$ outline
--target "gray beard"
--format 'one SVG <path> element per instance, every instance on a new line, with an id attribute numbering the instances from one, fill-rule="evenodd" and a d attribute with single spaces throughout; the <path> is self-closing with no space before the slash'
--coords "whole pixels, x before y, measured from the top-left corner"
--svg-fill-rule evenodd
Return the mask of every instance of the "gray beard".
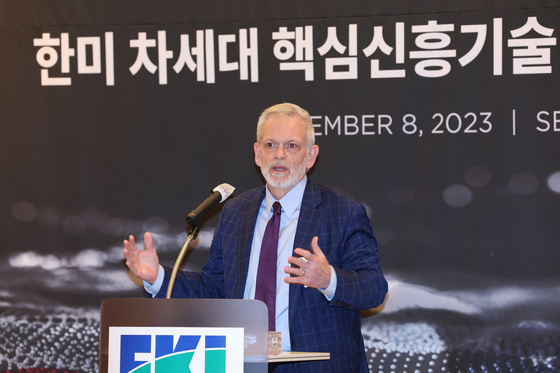
<path id="1" fill-rule="evenodd" d="M 271 170 L 274 165 L 284 165 L 281 163 L 273 163 L 265 168 L 261 167 L 261 172 L 266 181 L 268 185 L 274 188 L 279 189 L 293 188 L 305 175 L 307 171 L 305 168 L 305 164 L 307 163 L 308 156 L 306 156 L 303 161 L 300 168 L 296 169 L 290 169 L 290 173 L 288 177 L 284 180 L 280 182 L 276 181 L 273 176 L 274 171 Z"/>

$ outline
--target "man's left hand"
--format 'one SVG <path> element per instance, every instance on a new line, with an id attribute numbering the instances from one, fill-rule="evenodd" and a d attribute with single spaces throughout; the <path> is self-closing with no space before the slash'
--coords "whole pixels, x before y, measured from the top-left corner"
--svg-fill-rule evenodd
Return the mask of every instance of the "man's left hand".
<path id="1" fill-rule="evenodd" d="M 293 252 L 300 257 L 289 256 L 288 263 L 295 265 L 295 267 L 285 266 L 285 273 L 297 276 L 295 277 L 289 276 L 284 279 L 285 282 L 291 284 L 300 284 L 309 287 L 319 289 L 325 289 L 330 285 L 331 269 L 327 259 L 321 250 L 318 244 L 318 237 L 314 237 L 311 242 L 311 246 L 312 252 L 297 247 Z"/>

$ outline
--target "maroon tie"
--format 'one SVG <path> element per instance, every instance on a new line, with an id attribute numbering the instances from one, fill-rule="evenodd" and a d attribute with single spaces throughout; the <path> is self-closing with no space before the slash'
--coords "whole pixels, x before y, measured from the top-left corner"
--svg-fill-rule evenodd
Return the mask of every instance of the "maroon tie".
<path id="1" fill-rule="evenodd" d="M 263 301 L 267 305 L 269 318 L 269 331 L 275 331 L 276 287 L 277 257 L 279 232 L 281 213 L 281 206 L 279 202 L 273 203 L 273 214 L 267 224 L 262 241 L 256 284 L 255 299 Z"/>

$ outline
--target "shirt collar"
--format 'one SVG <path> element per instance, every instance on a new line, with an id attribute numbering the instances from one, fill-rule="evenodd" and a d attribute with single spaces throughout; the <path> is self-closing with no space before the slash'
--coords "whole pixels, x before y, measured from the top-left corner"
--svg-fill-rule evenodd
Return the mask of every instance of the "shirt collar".
<path id="1" fill-rule="evenodd" d="M 281 203 L 282 209 L 288 218 L 291 218 L 295 211 L 300 207 L 307 182 L 307 176 L 305 175 L 303 179 L 297 184 L 282 198 L 277 201 Z M 269 215 L 272 210 L 272 206 L 277 200 L 272 196 L 267 184 L 266 191 L 266 205 L 267 211 Z"/>

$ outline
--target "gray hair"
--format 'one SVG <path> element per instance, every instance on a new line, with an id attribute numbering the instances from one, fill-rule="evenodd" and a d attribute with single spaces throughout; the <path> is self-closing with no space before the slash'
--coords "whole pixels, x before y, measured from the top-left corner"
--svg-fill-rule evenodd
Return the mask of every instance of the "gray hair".
<path id="1" fill-rule="evenodd" d="M 288 103 L 281 103 L 268 108 L 263 111 L 259 118 L 257 126 L 257 143 L 261 144 L 262 136 L 262 128 L 270 116 L 299 116 L 302 120 L 306 133 L 306 145 L 309 150 L 315 143 L 315 137 L 313 125 L 310 115 L 306 110 L 294 104 Z"/>

